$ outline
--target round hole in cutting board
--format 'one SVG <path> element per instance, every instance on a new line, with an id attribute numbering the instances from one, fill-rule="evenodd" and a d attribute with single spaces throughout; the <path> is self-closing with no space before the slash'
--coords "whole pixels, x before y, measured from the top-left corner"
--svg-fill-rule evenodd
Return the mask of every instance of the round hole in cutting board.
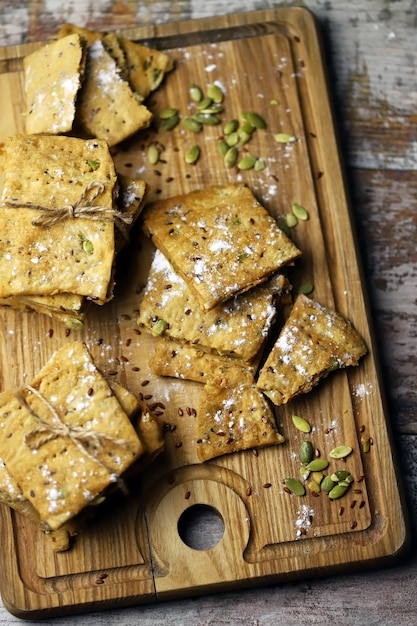
<path id="1" fill-rule="evenodd" d="M 182 513 L 178 521 L 178 533 L 183 542 L 189 547 L 198 550 L 207 550 L 216 546 L 221 540 L 224 534 L 225 527 L 223 519 L 219 512 L 214 507 L 204 504 L 197 504 L 189 507 Z"/>

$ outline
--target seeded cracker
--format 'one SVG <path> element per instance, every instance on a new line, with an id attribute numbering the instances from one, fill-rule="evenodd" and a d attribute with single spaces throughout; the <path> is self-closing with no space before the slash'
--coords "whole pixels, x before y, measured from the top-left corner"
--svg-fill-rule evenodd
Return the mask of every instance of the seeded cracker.
<path id="1" fill-rule="evenodd" d="M 5 184 L 0 204 L 0 298 L 22 295 L 53 295 L 59 293 L 70 293 L 86 296 L 100 303 L 107 301 L 112 283 L 112 274 L 115 251 L 114 196 L 117 181 L 112 158 L 105 142 L 97 140 L 84 140 L 62 136 L 32 136 L 16 135 L 9 138 L 5 146 Z M 107 210 L 99 219 L 88 219 L 84 217 L 69 217 L 45 228 L 32 222 L 48 212 L 47 218 L 55 216 L 55 211 L 81 203 L 88 203 L 89 185 L 98 186 L 99 193 L 92 203 Z M 27 203 L 40 208 L 34 209 L 23 207 Z M 87 197 L 81 202 L 86 191 Z"/>
<path id="2" fill-rule="evenodd" d="M 156 342 L 155 349 L 149 360 L 149 364 L 153 373 L 157 375 L 195 381 L 204 384 L 208 383 L 224 387 L 232 386 L 245 380 L 252 381 L 255 373 L 255 367 L 240 359 L 219 354 L 206 352 L 194 345 L 169 339 L 161 336 Z"/>
<path id="3" fill-rule="evenodd" d="M 46 315 L 63 323 L 69 329 L 79 329 L 83 327 L 88 303 L 84 297 L 76 294 L 66 293 L 61 293 L 53 295 L 32 296 L 19 296 L 0 299 L 0 305 L 8 306 L 16 310 L 27 312 L 34 312 Z M 117 207 L 119 211 L 132 217 L 131 223 L 126 226 L 126 232 L 122 233 L 116 229 L 116 254 L 126 245 L 128 233 L 141 213 L 148 189 L 145 181 L 118 174 L 118 181 L 119 191 L 117 201 Z"/>
<path id="4" fill-rule="evenodd" d="M 267 336 L 275 316 L 280 296 L 289 292 L 289 283 L 282 275 L 278 275 L 249 291 L 231 298 L 209 310 L 202 309 L 198 299 L 182 278 L 173 271 L 172 267 L 161 252 L 156 250 L 140 307 L 138 323 L 143 325 L 155 335 L 163 334 L 173 339 L 190 342 L 202 349 L 240 357 L 245 360 L 253 359 L 260 350 Z"/>
<path id="5" fill-rule="evenodd" d="M 273 414 L 265 398 L 255 385 L 244 382 L 231 388 L 205 385 L 200 401 L 195 422 L 197 450 L 198 456 L 201 461 L 206 461 L 221 455 L 254 448 L 279 444 L 284 442 L 284 438 L 277 430 Z"/>
<path id="6" fill-rule="evenodd" d="M 72 130 L 75 114 L 77 95 L 81 85 L 85 63 L 86 39 L 75 33 L 64 38 L 47 44 L 25 57 L 23 61 L 27 111 L 25 116 L 26 130 L 27 134 L 40 133 L 61 134 Z"/>
<path id="7" fill-rule="evenodd" d="M 358 365 L 359 360 L 367 350 L 362 338 L 346 319 L 303 294 L 298 296 L 290 315 L 283 328 L 259 375 L 257 386 L 277 405 L 285 404 L 299 394 L 308 392 L 323 378 L 335 369 Z"/>
<path id="8" fill-rule="evenodd" d="M 123 76 L 129 83 L 133 91 L 143 100 L 147 98 L 150 93 L 159 87 L 166 73 L 172 71 L 174 64 L 170 56 L 163 52 L 135 42 L 116 33 L 102 33 L 77 26 L 67 22 L 60 29 L 57 36 L 64 37 L 71 33 L 78 33 L 85 37 L 90 45 L 95 41 L 101 39 L 108 52 L 115 58 L 121 70 Z"/>
<path id="9" fill-rule="evenodd" d="M 261 283 L 283 266 L 293 262 L 301 253 L 288 237 L 280 230 L 276 222 L 255 198 L 249 188 L 243 185 L 217 186 L 151 203 L 145 208 L 143 226 L 144 231 L 169 261 L 197 296 L 203 308 L 209 310 L 220 303 Z"/>
<path id="10" fill-rule="evenodd" d="M 119 67 L 114 59 L 105 48 L 101 40 L 96 40 L 88 49 L 84 81 L 77 103 L 77 119 L 86 132 L 95 137 L 106 140 L 109 146 L 114 146 L 141 129 L 147 128 L 152 120 L 152 114 L 141 102 L 141 98 L 134 93 L 128 83 L 121 77 Z"/>
<path id="11" fill-rule="evenodd" d="M 74 342 L 66 345 L 55 353 L 29 386 L 20 390 L 9 390 L 0 394 L 1 424 L 0 454 L 10 474 L 20 487 L 24 496 L 37 511 L 43 524 L 54 531 L 81 511 L 120 477 L 143 452 L 144 448 L 125 412 L 104 378 L 97 369 L 85 345 L 81 342 Z"/>

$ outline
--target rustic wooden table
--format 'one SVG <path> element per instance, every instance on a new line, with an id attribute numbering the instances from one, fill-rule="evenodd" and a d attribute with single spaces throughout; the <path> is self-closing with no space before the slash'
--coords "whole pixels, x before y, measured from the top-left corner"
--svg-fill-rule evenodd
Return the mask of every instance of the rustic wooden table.
<path id="1" fill-rule="evenodd" d="M 321 25 L 345 164 L 378 344 L 391 421 L 411 523 L 412 549 L 402 561 L 376 570 L 207 596 L 190 599 L 38 622 L 68 626 L 111 623 L 127 625 L 190 624 L 201 625 L 254 624 L 310 624 L 366 625 L 377 624 L 397 626 L 415 623 L 417 612 L 417 559 L 413 537 L 417 529 L 417 420 L 416 415 L 417 315 L 416 311 L 417 197 L 417 4 L 408 0 L 339 0 L 278 3 L 271 0 L 202 0 L 167 2 L 109 0 L 67 1 L 50 0 L 46 3 L 16 0 L 0 3 L 0 45 L 11 45 L 48 39 L 53 36 L 62 22 L 70 21 L 98 30 L 111 30 L 258 9 L 269 9 L 282 5 L 304 5 L 316 15 Z M 0 604 L 0 625 L 19 622 Z"/>

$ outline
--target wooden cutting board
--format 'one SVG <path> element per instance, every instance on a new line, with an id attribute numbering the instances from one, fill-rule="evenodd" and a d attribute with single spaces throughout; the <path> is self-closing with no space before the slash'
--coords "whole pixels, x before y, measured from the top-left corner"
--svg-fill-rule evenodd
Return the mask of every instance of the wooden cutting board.
<path id="1" fill-rule="evenodd" d="M 188 89 L 193 82 L 204 90 L 215 80 L 225 89 L 224 121 L 239 116 L 241 111 L 254 111 L 265 117 L 267 130 L 258 131 L 248 146 L 249 152 L 265 159 L 267 166 L 262 172 L 226 170 L 216 148 L 222 127 L 208 127 L 198 136 L 180 126 L 172 131 L 154 130 L 138 135 L 115 151 L 117 171 L 145 179 L 151 187 L 150 200 L 215 184 L 244 180 L 276 218 L 284 216 L 295 202 L 307 208 L 310 220 L 298 224 L 291 233 L 304 254 L 296 267 L 294 285 L 313 283 L 315 298 L 349 318 L 365 339 L 370 351 L 358 367 L 333 373 L 311 393 L 276 411 L 277 422 L 287 441 L 283 445 L 221 457 L 201 465 L 195 452 L 193 422 L 201 388 L 198 384 L 154 377 L 147 363 L 154 341 L 136 326 L 140 289 L 145 285 L 152 249 L 139 233 L 118 265 L 115 299 L 106 306 L 90 308 L 84 331 L 67 333 L 58 322 L 33 314 L 0 309 L 0 389 L 16 386 L 33 376 L 61 344 L 79 337 L 87 342 L 99 367 L 144 399 L 166 427 L 166 450 L 129 496 L 120 497 L 78 535 L 70 552 L 54 553 L 48 539 L 30 522 L 2 505 L 0 511 L 2 563 L 0 585 L 4 603 L 17 617 L 33 618 L 155 601 L 341 571 L 390 561 L 406 546 L 406 524 L 396 474 L 373 336 L 333 123 L 319 39 L 314 18 L 304 9 L 286 8 L 129 30 L 124 35 L 170 52 L 177 65 L 148 103 L 155 115 L 167 107 L 177 107 L 184 116 L 191 110 Z M 356 481 L 344 499 L 331 502 L 326 495 L 297 497 L 283 491 L 283 478 L 299 473 L 298 448 L 307 437 L 324 458 L 335 445 L 350 444 L 354 452 L 344 461 L 332 461 L 331 469 L 348 468 Z M 0 49 L 0 142 L 13 132 L 24 132 L 22 57 L 37 46 L 29 45 Z M 145 153 L 152 140 L 163 145 L 162 159 L 155 167 L 148 164 Z M 303 435 L 292 426 L 292 414 L 302 415 L 314 426 L 310 435 Z M 184 163 L 185 151 L 196 142 L 202 149 L 197 166 Z M 296 136 L 296 143 L 278 144 L 273 138 L 278 132 Z M 360 442 L 362 435 L 371 437 L 371 451 L 363 453 Z M 202 514 L 205 531 L 200 537 L 197 522 Z"/>

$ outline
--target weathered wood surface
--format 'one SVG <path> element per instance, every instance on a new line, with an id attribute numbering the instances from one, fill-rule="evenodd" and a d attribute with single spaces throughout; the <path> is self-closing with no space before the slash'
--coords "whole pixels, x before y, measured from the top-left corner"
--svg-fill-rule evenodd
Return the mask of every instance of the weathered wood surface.
<path id="1" fill-rule="evenodd" d="M 416 321 L 415 292 L 417 164 L 416 145 L 416 28 L 417 10 L 415 2 L 401 1 L 358 0 L 354 2 L 305 2 L 321 22 L 330 77 L 341 134 L 343 156 L 347 166 L 348 180 L 381 357 L 393 430 L 396 436 L 411 518 L 416 519 L 417 426 L 415 390 L 416 340 Z M 111 622 L 123 624 L 271 624 L 369 624 L 376 623 L 398 625 L 413 623 L 417 608 L 415 593 L 417 578 L 417 559 L 412 553 L 403 564 L 377 571 L 211 596 L 87 616 L 56 619 L 54 623 L 62 625 Z M 113 29 L 241 11 L 242 2 L 193 2 L 171 3 L 97 2 L 69 2 L 63 7 L 57 2 L 2 3 L 0 17 L 1 45 L 7 45 L 50 38 L 62 21 L 71 20 L 99 29 Z M 247 1 L 244 10 L 271 8 L 279 3 Z M 17 621 L 3 608 L 0 613 L 0 625 Z"/>

